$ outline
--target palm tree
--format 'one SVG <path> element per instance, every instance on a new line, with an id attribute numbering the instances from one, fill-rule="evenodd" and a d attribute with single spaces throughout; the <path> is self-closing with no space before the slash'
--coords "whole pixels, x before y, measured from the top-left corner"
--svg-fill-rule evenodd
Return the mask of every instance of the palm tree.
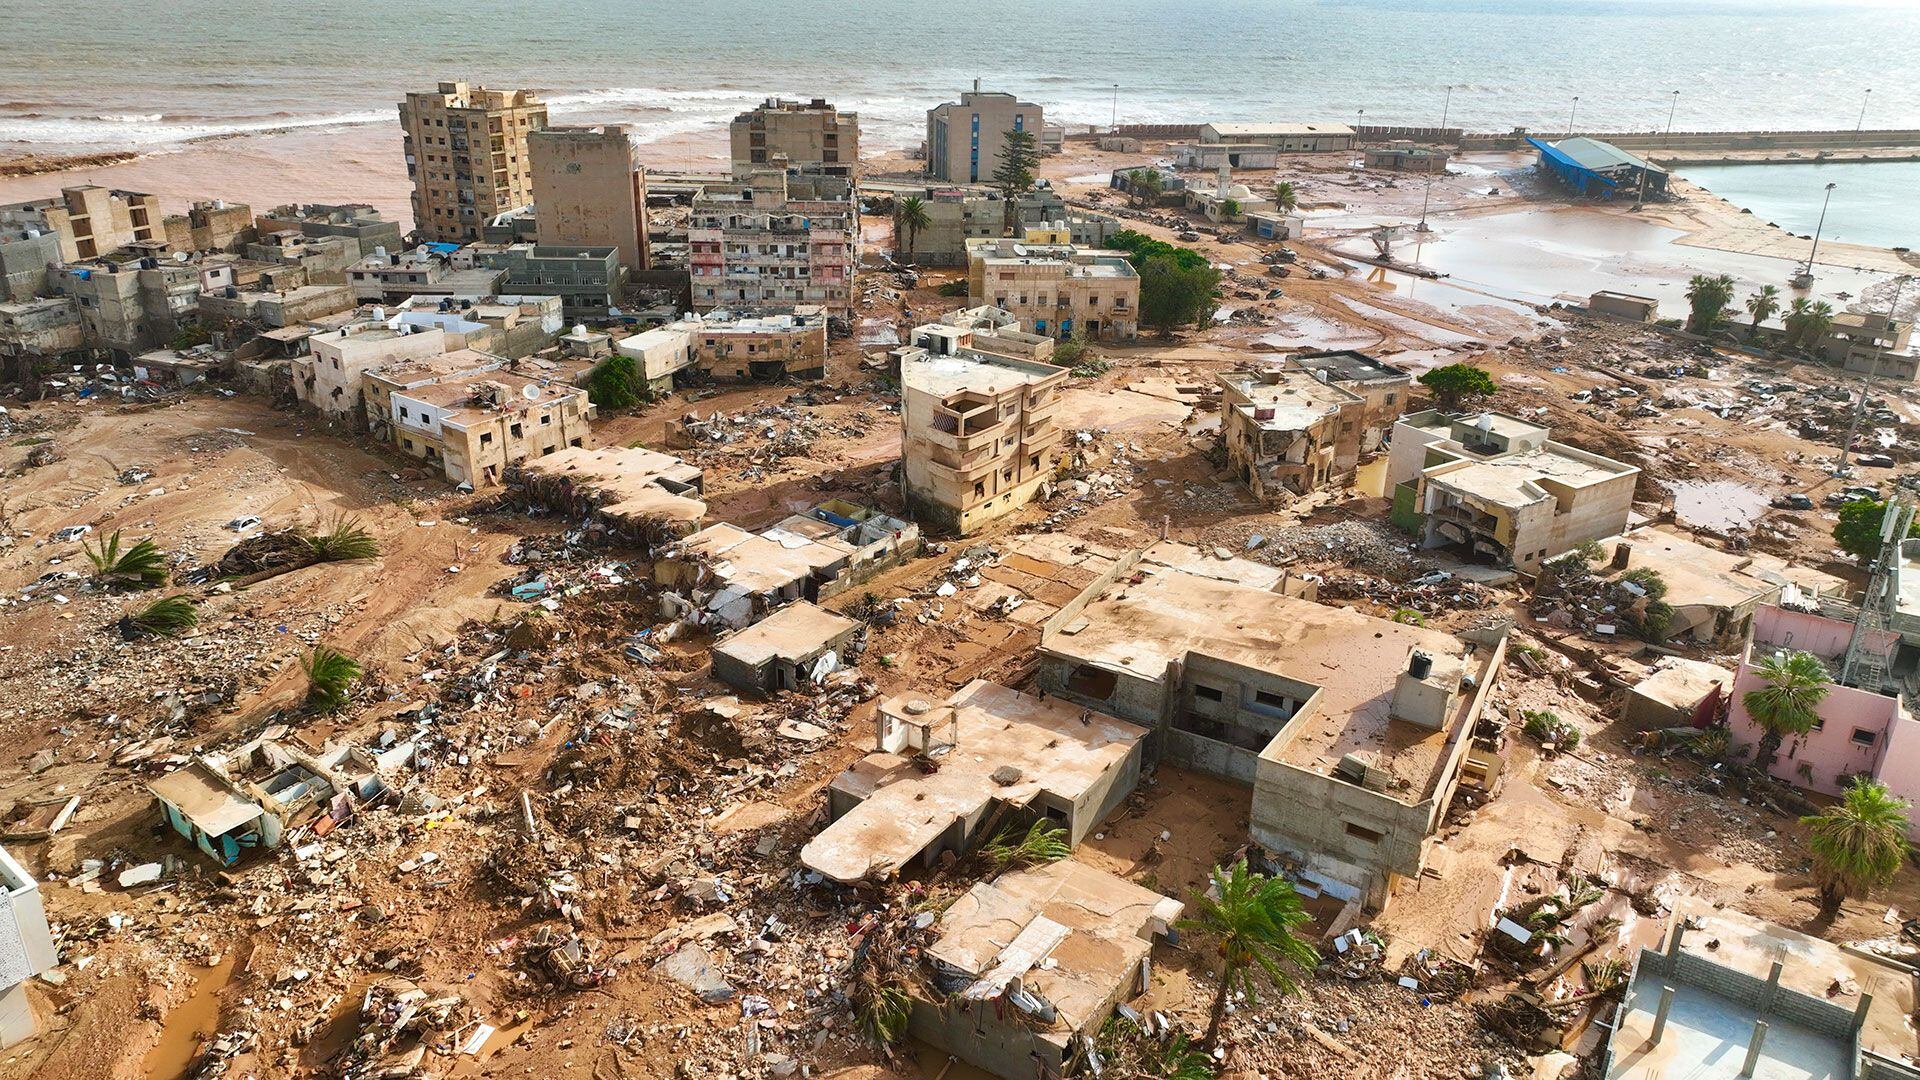
<path id="1" fill-rule="evenodd" d="M 335 520 L 327 531 L 303 538 L 316 563 L 373 559 L 379 555 L 379 544 L 360 524 L 358 518 L 342 517 Z"/>
<path id="2" fill-rule="evenodd" d="M 1834 312 L 1831 306 L 1823 301 L 1816 301 L 1808 307 L 1803 325 L 1802 348 L 1810 350 L 1818 347 L 1831 331 L 1834 320 Z"/>
<path id="3" fill-rule="evenodd" d="M 895 209 L 896 251 L 904 259 L 911 262 L 916 245 L 918 233 L 932 224 L 924 200 L 917 196 L 906 196 L 897 203 Z M 906 238 L 904 248 L 898 244 L 902 232 Z"/>
<path id="4" fill-rule="evenodd" d="M 349 688 L 363 673 L 361 666 L 350 657 L 325 645 L 317 645 L 310 656 L 301 657 L 301 666 L 309 680 L 308 701 L 319 710 L 329 712 L 339 709 L 347 703 Z"/>
<path id="5" fill-rule="evenodd" d="M 1819 891 L 1821 915 L 1831 918 L 1847 897 L 1864 895 L 1891 882 L 1908 853 L 1909 801 L 1892 795 L 1885 785 L 1877 781 L 1863 778 L 1855 781 L 1845 792 L 1840 803 L 1823 814 L 1804 816 L 1800 822 L 1809 828 L 1809 845 L 1814 855 L 1814 874 Z"/>
<path id="6" fill-rule="evenodd" d="M 1755 671 L 1767 685 L 1747 692 L 1741 700 L 1749 715 L 1763 730 L 1754 762 L 1763 770 L 1771 765 L 1785 737 L 1808 733 L 1819 719 L 1818 707 L 1830 691 L 1829 673 L 1819 658 L 1807 652 L 1795 651 L 1784 655 L 1776 654 L 1761 662 Z"/>
<path id="7" fill-rule="evenodd" d="M 198 615 L 193 600 L 183 595 L 160 598 L 128 618 L 127 624 L 130 629 L 140 634 L 151 636 L 176 637 L 197 625 Z"/>
<path id="8" fill-rule="evenodd" d="M 1275 185 L 1273 198 L 1276 208 L 1283 213 L 1290 213 L 1298 207 L 1298 194 L 1294 185 L 1290 182 L 1282 181 Z"/>
<path id="9" fill-rule="evenodd" d="M 1061 860 L 1071 855 L 1066 829 L 1044 818 L 1036 819 L 1024 834 L 1015 826 L 1009 826 L 990 841 L 984 849 L 985 856 L 998 869 L 1036 865 Z"/>
<path id="10" fill-rule="evenodd" d="M 1691 307 L 1687 329 L 1693 333 L 1703 335 L 1711 334 L 1723 318 L 1726 307 L 1732 300 L 1735 283 L 1730 275 L 1694 275 L 1690 280 L 1686 294 Z"/>
<path id="11" fill-rule="evenodd" d="M 83 545 L 87 557 L 94 567 L 96 579 L 110 586 L 124 586 L 137 589 L 156 588 L 166 583 L 168 577 L 163 554 L 150 539 L 143 539 L 122 552 L 122 532 L 117 530 L 97 546 Z"/>
<path id="12" fill-rule="evenodd" d="M 1752 340 L 1757 334 L 1760 324 L 1780 310 L 1779 289 L 1775 286 L 1770 284 L 1764 286 L 1746 300 L 1745 309 L 1751 317 L 1748 339 Z"/>
<path id="13" fill-rule="evenodd" d="M 1128 173 L 1129 196 L 1136 206 L 1146 206 L 1157 200 L 1163 189 L 1163 183 L 1159 171 L 1152 169 L 1134 169 Z"/>
<path id="14" fill-rule="evenodd" d="M 1219 987 L 1202 1045 L 1211 1052 L 1219 1035 L 1230 991 L 1238 984 L 1250 1003 L 1255 1000 L 1255 971 L 1262 971 L 1283 995 L 1301 992 L 1292 969 L 1311 971 L 1320 959 L 1312 945 L 1293 934 L 1296 928 L 1310 921 L 1290 881 L 1249 872 L 1247 861 L 1243 858 L 1228 871 L 1216 866 L 1211 873 L 1212 889 L 1195 895 L 1196 918 L 1182 921 L 1181 928 L 1207 932 L 1217 938 L 1222 964 Z"/>

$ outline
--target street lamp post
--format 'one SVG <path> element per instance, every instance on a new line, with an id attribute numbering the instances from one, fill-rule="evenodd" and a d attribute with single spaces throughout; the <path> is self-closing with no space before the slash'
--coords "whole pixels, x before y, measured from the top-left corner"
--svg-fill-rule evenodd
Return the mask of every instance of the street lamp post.
<path id="1" fill-rule="evenodd" d="M 1856 146 L 1863 129 L 1865 113 L 1873 90 L 1869 88 L 1864 91 L 1862 104 L 1856 122 Z"/>
<path id="2" fill-rule="evenodd" d="M 1825 187 L 1822 210 L 1818 220 L 1806 264 L 1794 283 L 1803 289 L 1812 283 L 1813 277 L 1812 270 L 1818 245 L 1823 229 L 1824 221 L 1833 191 L 1837 185 L 1830 181 Z"/>
<path id="3" fill-rule="evenodd" d="M 1451 92 L 1453 88 L 1452 84 L 1448 84 L 1445 88 L 1445 97 L 1443 101 L 1443 111 L 1440 123 L 1440 129 L 1444 134 L 1450 110 L 1450 102 Z"/>
<path id="4" fill-rule="evenodd" d="M 1569 122 L 1566 136 L 1571 137 L 1574 131 L 1579 95 L 1574 95 L 1572 102 L 1572 108 L 1570 112 Z"/>
<path id="5" fill-rule="evenodd" d="M 1112 131 L 1120 127 L 1120 83 L 1113 83 L 1113 118 L 1107 121 L 1107 130 Z"/>
<path id="6" fill-rule="evenodd" d="M 1681 91 L 1677 89 L 1672 91 L 1672 102 L 1670 106 L 1670 112 L 1662 147 L 1669 145 L 1678 101 Z"/>

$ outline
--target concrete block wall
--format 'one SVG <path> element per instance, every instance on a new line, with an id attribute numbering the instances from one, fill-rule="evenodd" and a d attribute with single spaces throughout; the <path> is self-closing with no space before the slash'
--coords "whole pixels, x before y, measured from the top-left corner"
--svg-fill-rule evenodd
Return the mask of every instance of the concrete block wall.
<path id="1" fill-rule="evenodd" d="M 1767 980 L 1717 963 L 1710 959 L 1683 951 L 1675 956 L 1642 948 L 1638 969 L 1646 976 L 1702 989 L 1766 1017 L 1776 1016 L 1837 1040 L 1850 1040 L 1854 1033 L 1854 1011 L 1785 987 L 1771 985 Z"/>

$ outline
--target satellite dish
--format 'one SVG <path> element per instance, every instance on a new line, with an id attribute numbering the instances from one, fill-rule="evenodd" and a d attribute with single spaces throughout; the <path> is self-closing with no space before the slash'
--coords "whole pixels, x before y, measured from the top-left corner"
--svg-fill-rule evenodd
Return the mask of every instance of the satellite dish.
<path id="1" fill-rule="evenodd" d="M 177 262 L 184 263 L 189 261 L 190 257 L 188 253 L 184 252 L 175 252 L 172 257 Z"/>
<path id="2" fill-rule="evenodd" d="M 523 397 L 530 401 L 539 399 L 541 393 L 541 389 L 538 385 L 532 384 L 528 384 L 522 388 Z"/>

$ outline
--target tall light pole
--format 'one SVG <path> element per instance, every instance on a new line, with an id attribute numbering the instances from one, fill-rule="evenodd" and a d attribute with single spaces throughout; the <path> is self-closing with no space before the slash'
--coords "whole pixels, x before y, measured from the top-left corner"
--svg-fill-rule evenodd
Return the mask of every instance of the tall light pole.
<path id="1" fill-rule="evenodd" d="M 1830 201 L 1832 192 L 1837 185 L 1830 181 L 1825 187 L 1822 210 L 1818 221 L 1807 261 L 1796 283 L 1805 282 L 1802 288 L 1811 284 L 1814 259 L 1824 224 L 1824 220 Z"/>
<path id="2" fill-rule="evenodd" d="M 1856 121 L 1855 144 L 1859 144 L 1864 122 L 1864 117 L 1872 91 L 1869 87 L 1864 91 L 1862 104 Z"/>
<path id="3" fill-rule="evenodd" d="M 1117 100 L 1119 84 L 1114 84 L 1113 89 L 1113 96 L 1112 117 L 1110 120 L 1110 130 L 1117 130 Z"/>
<path id="4" fill-rule="evenodd" d="M 1445 97 L 1443 101 L 1443 111 L 1439 126 L 1442 132 L 1445 130 L 1450 110 L 1450 102 L 1451 92 L 1453 88 L 1453 84 L 1448 84 L 1445 88 Z"/>
<path id="5" fill-rule="evenodd" d="M 1567 132 L 1568 137 L 1572 136 L 1574 129 L 1579 96 L 1575 95 L 1572 100 L 1572 108 L 1570 112 L 1569 122 Z"/>
<path id="6" fill-rule="evenodd" d="M 1672 102 L 1670 106 L 1670 112 L 1662 147 L 1669 146 L 1678 101 L 1681 91 L 1675 88 L 1672 92 Z"/>

